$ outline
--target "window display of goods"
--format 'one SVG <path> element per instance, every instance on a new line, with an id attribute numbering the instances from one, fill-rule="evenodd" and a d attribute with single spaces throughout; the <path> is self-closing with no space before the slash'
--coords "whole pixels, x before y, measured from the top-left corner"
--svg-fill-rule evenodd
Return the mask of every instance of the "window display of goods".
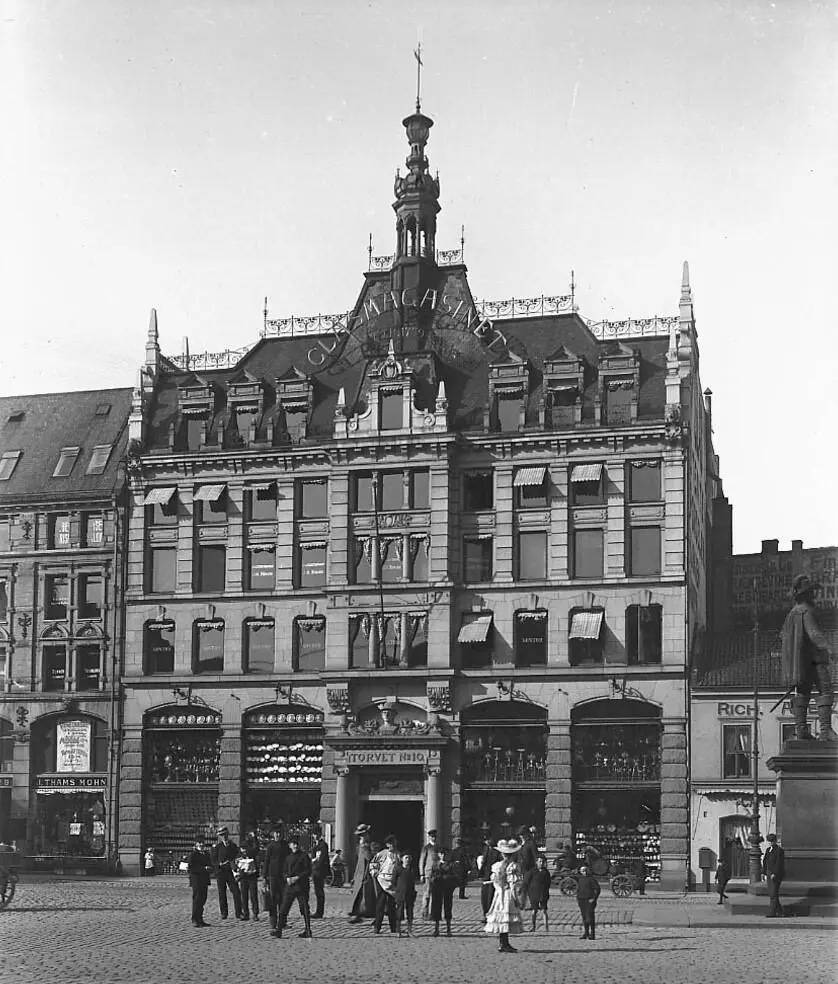
<path id="1" fill-rule="evenodd" d="M 612 824 L 595 826 L 586 831 L 577 831 L 575 839 L 577 858 L 582 859 L 585 855 L 585 847 L 590 848 L 604 859 L 617 866 L 624 866 L 637 859 L 643 859 L 647 869 L 647 878 L 652 881 L 660 880 L 660 842 L 659 825 L 641 823 L 634 827 L 618 827 Z"/>
<path id="2" fill-rule="evenodd" d="M 249 736 L 245 752 L 245 776 L 249 784 L 274 784 L 319 783 L 322 775 L 323 744 L 322 736 L 303 735 L 291 736 L 286 732 L 260 732 Z"/>
<path id="3" fill-rule="evenodd" d="M 200 708 L 200 713 L 196 710 L 185 708 L 176 712 L 157 714 L 147 720 L 147 726 L 157 728 L 168 728 L 221 727 L 221 715 Z"/>
<path id="4" fill-rule="evenodd" d="M 150 778 L 151 783 L 167 782 L 196 783 L 218 782 L 221 739 L 208 737 L 201 733 L 189 734 L 185 732 L 174 736 L 163 733 L 151 735 Z"/>

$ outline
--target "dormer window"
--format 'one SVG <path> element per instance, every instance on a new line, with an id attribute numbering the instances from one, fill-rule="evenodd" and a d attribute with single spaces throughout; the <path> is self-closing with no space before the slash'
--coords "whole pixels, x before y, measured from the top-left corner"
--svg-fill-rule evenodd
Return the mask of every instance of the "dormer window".
<path id="1" fill-rule="evenodd" d="M 599 377 L 598 402 L 600 409 L 599 421 L 604 424 L 613 425 L 629 424 L 637 419 L 638 405 L 640 357 L 638 352 L 617 341 L 609 341 L 600 346 L 598 367 Z"/>
<path id="2" fill-rule="evenodd" d="M 501 362 L 490 365 L 489 390 L 489 402 L 486 412 L 489 420 L 483 419 L 489 430 L 504 432 L 516 432 L 523 428 L 525 421 L 526 404 L 529 391 L 529 364 L 511 353 Z"/>
<path id="3" fill-rule="evenodd" d="M 228 382 L 227 391 L 227 398 L 230 414 L 229 429 L 237 442 L 246 444 L 255 439 L 256 432 L 264 407 L 264 385 L 262 381 L 244 369 Z"/>
<path id="4" fill-rule="evenodd" d="M 313 403 L 313 384 L 311 379 L 291 366 L 285 374 L 275 380 L 277 399 L 282 411 L 285 432 L 294 444 L 307 436 L 307 423 Z"/>
<path id="5" fill-rule="evenodd" d="M 582 416 L 582 396 L 585 384 L 585 364 L 576 354 L 561 346 L 544 362 L 543 377 L 543 426 L 549 429 L 572 427 L 581 422 Z"/>
<path id="6" fill-rule="evenodd" d="M 209 422 L 214 412 L 214 395 L 211 385 L 199 376 L 192 374 L 178 386 L 178 407 L 181 418 L 185 421 L 183 430 L 187 451 L 198 451 L 207 443 Z"/>
<path id="7" fill-rule="evenodd" d="M 404 427 L 403 413 L 404 401 L 402 387 L 395 389 L 379 389 L 379 421 L 381 430 L 398 430 Z"/>
<path id="8" fill-rule="evenodd" d="M 68 447 L 61 450 L 59 458 L 53 473 L 53 477 L 60 478 L 69 477 L 72 471 L 80 452 L 80 447 Z"/>

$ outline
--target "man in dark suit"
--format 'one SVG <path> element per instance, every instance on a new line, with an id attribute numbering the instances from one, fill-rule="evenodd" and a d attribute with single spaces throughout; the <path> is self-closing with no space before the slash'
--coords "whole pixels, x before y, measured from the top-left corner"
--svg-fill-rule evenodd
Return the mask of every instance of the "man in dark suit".
<path id="1" fill-rule="evenodd" d="M 584 930 L 582 939 L 595 940 L 595 909 L 601 889 L 598 881 L 591 873 L 587 865 L 583 865 L 580 870 L 580 875 L 577 885 L 576 896 L 582 919 Z"/>
<path id="2" fill-rule="evenodd" d="M 495 894 L 495 890 L 491 880 L 491 873 L 492 865 L 502 860 L 502 855 L 496 848 L 491 837 L 485 836 L 484 841 L 482 860 L 478 870 L 478 874 L 481 881 L 481 906 L 485 922 Z"/>
<path id="3" fill-rule="evenodd" d="M 235 867 L 239 852 L 238 845 L 229 840 L 229 829 L 225 826 L 218 829 L 218 840 L 212 850 L 212 860 L 214 872 L 216 876 L 219 902 L 220 914 L 223 920 L 228 918 L 228 911 L 227 888 L 229 887 L 232 894 L 236 918 L 243 919 L 243 911 L 240 891 L 234 876 Z"/>
<path id="4" fill-rule="evenodd" d="M 323 838 L 319 829 L 311 852 L 312 856 L 312 880 L 316 903 L 316 909 L 311 918 L 323 918 L 325 906 L 325 883 L 331 871 L 328 846 Z"/>
<path id="5" fill-rule="evenodd" d="M 763 872 L 766 876 L 769 892 L 770 904 L 767 917 L 781 917 L 783 913 L 779 898 L 780 887 L 785 875 L 785 867 L 784 850 L 777 842 L 777 834 L 771 833 L 767 835 L 768 847 L 763 858 Z"/>
<path id="6" fill-rule="evenodd" d="M 269 902 L 268 908 L 271 931 L 275 931 L 277 927 L 277 917 L 282 898 L 285 882 L 285 863 L 289 852 L 288 845 L 282 835 L 281 827 L 275 827 L 272 832 L 272 839 L 267 845 L 264 863 L 264 882 Z"/>
<path id="7" fill-rule="evenodd" d="M 206 902 L 212 869 L 212 861 L 210 854 L 206 852 L 203 839 L 198 837 L 188 859 L 187 866 L 190 885 L 192 892 L 192 925 L 196 927 L 204 927 L 208 925 L 204 920 L 203 915 L 204 906 Z"/>
<path id="8" fill-rule="evenodd" d="M 519 856 L 519 864 L 523 874 L 535 869 L 537 865 L 537 859 L 539 854 L 537 846 L 534 840 L 535 827 L 520 827 L 519 836 L 522 841 L 522 845 Z"/>
<path id="9" fill-rule="evenodd" d="M 289 847 L 290 851 L 285 864 L 285 885 L 282 902 L 278 915 L 277 929 L 270 934 L 281 939 L 283 930 L 287 924 L 287 917 L 295 899 L 298 901 L 300 911 L 304 920 L 304 930 L 299 936 L 305 938 L 312 938 L 309 898 L 311 867 L 311 860 L 308 854 L 302 851 L 298 835 L 289 836 Z"/>

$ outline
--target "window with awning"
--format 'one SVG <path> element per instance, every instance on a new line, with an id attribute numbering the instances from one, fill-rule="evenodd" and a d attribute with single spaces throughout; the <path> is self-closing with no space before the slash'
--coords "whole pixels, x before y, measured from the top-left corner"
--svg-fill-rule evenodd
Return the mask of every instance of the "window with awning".
<path id="1" fill-rule="evenodd" d="M 146 495 L 142 503 L 147 506 L 168 506 L 171 502 L 176 493 L 176 487 L 164 487 L 151 489 Z"/>
<path id="2" fill-rule="evenodd" d="M 226 498 L 226 483 L 200 486 L 194 494 L 193 501 L 199 504 L 198 508 L 200 513 L 198 522 L 203 523 L 225 523 L 227 519 Z"/>
<path id="3" fill-rule="evenodd" d="M 525 486 L 538 486 L 543 484 L 546 476 L 546 466 L 534 466 L 520 468 L 516 471 L 513 482 L 513 487 L 519 488 Z"/>
<path id="4" fill-rule="evenodd" d="M 571 666 L 601 663 L 603 659 L 602 626 L 604 619 L 604 611 L 600 609 L 584 609 L 570 611 L 569 644 L 569 662 Z"/>
<path id="5" fill-rule="evenodd" d="M 458 643 L 482 645 L 487 642 L 493 623 L 493 613 L 478 614 L 466 613 L 463 617 L 463 621 L 457 639 Z"/>
<path id="6" fill-rule="evenodd" d="M 572 468 L 570 477 L 572 501 L 574 505 L 594 505 L 603 503 L 604 499 L 603 492 L 603 464 L 599 463 L 578 464 Z"/>
<path id="7" fill-rule="evenodd" d="M 591 610 L 577 612 L 573 614 L 571 622 L 570 635 L 570 639 L 599 639 L 601 631 L 604 613 L 601 611 Z"/>
<path id="8" fill-rule="evenodd" d="M 222 483 L 202 486 L 198 488 L 194 495 L 194 501 L 199 501 L 211 503 L 215 503 L 219 501 L 223 495 L 226 489 L 226 484 Z"/>

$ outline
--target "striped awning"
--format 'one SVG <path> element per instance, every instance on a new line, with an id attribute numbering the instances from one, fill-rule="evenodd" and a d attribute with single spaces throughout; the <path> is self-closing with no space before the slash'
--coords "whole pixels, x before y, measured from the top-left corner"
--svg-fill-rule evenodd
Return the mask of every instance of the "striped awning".
<path id="1" fill-rule="evenodd" d="M 513 484 L 514 487 L 530 486 L 537 486 L 543 484 L 546 473 L 546 466 L 537 466 L 521 468 L 515 473 Z"/>
<path id="2" fill-rule="evenodd" d="M 582 464 L 574 466 L 571 475 L 571 482 L 582 482 L 599 481 L 602 470 L 602 463 L 596 463 L 594 464 Z"/>
<path id="3" fill-rule="evenodd" d="M 215 485 L 208 485 L 199 487 L 194 495 L 194 501 L 202 501 L 214 503 L 219 500 L 226 489 L 226 484 L 219 484 Z"/>
<path id="4" fill-rule="evenodd" d="M 598 639 L 600 635 L 604 612 L 600 611 L 585 611 L 573 613 L 570 634 L 570 639 Z"/>
<path id="5" fill-rule="evenodd" d="M 490 613 L 486 615 L 481 615 L 471 621 L 463 623 L 458 634 L 458 643 L 482 643 L 486 641 L 492 624 L 493 617 Z"/>
<path id="6" fill-rule="evenodd" d="M 176 492 L 176 487 L 164 487 L 152 489 L 147 493 L 144 499 L 144 505 L 159 505 L 164 506 L 169 503 Z"/>
<path id="7" fill-rule="evenodd" d="M 261 492 L 272 491 L 275 485 L 275 480 L 270 480 L 253 483 L 247 486 L 248 489 Z"/>

